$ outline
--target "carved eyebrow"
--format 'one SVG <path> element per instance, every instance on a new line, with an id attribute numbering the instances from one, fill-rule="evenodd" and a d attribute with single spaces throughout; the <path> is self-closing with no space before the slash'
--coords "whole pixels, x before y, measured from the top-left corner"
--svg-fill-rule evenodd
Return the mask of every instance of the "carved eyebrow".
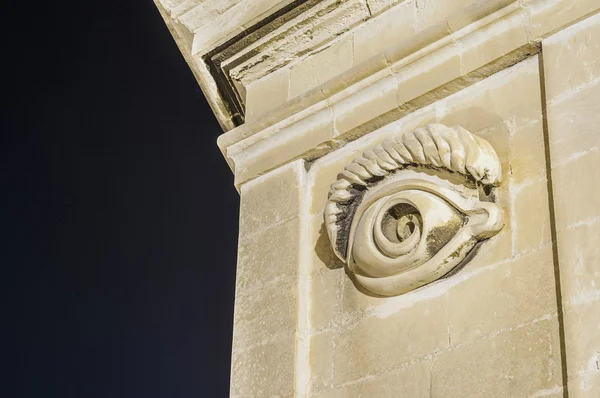
<path id="1" fill-rule="evenodd" d="M 362 197 L 364 190 L 374 181 L 379 180 L 409 166 L 424 166 L 447 170 L 458 173 L 486 187 L 495 186 L 500 183 L 502 171 L 499 159 L 491 145 L 485 140 L 474 135 L 460 126 L 448 127 L 442 124 L 429 124 L 429 125 L 384 141 L 373 149 L 365 151 L 362 155 L 346 166 L 331 186 L 324 213 L 325 223 L 331 243 L 337 256 L 344 260 L 346 242 L 338 242 L 339 230 L 349 228 L 346 218 L 352 218 L 352 214 Z"/>

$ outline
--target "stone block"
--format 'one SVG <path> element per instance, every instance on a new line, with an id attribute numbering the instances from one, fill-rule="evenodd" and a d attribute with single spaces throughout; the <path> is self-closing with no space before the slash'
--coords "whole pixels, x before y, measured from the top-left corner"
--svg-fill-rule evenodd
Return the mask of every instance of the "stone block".
<path id="1" fill-rule="evenodd" d="M 179 19 L 191 32 L 211 22 L 220 15 L 243 0 L 207 0 L 209 1 L 195 2 L 182 2 L 172 11 L 182 15 Z M 197 6 L 193 8 L 192 4 Z"/>
<path id="2" fill-rule="evenodd" d="M 530 15 L 531 37 L 536 38 L 548 35 L 586 16 L 595 12 L 600 9 L 600 3 L 596 0 L 554 0 L 550 1 L 546 0 L 529 0 L 525 5 L 530 11 Z"/>
<path id="3" fill-rule="evenodd" d="M 259 176 L 267 171 L 277 168 L 290 159 L 297 159 L 302 155 L 317 148 L 324 142 L 334 137 L 334 124 L 333 115 L 331 111 L 317 113 L 302 119 L 288 128 L 282 129 L 279 135 L 274 132 L 279 128 L 276 124 L 265 137 L 256 136 L 252 138 L 256 140 L 246 148 L 240 148 L 246 142 L 231 147 L 238 152 L 232 155 L 235 165 L 236 174 L 235 181 L 237 186 L 252 178 Z M 303 165 L 303 160 L 299 159 L 289 164 Z M 285 164 L 284 169 L 289 166 Z"/>
<path id="4" fill-rule="evenodd" d="M 317 331 L 326 328 L 338 319 L 341 313 L 342 301 L 342 288 L 343 278 L 347 278 L 342 268 L 335 270 L 328 270 L 312 277 L 311 282 L 311 294 L 310 303 L 311 325 L 314 331 Z"/>
<path id="5" fill-rule="evenodd" d="M 392 65 L 392 70 L 396 75 L 398 80 L 397 97 L 398 105 L 402 108 L 406 103 L 431 91 L 461 76 L 461 63 L 459 54 L 454 46 L 447 46 L 436 51 L 434 56 L 420 59 L 407 66 L 402 65 L 398 70 Z"/>
<path id="6" fill-rule="evenodd" d="M 585 87 L 567 94 L 548 104 L 547 112 L 548 116 L 549 140 L 552 164 L 554 165 L 568 162 L 571 158 L 591 149 L 600 147 L 600 133 L 598 129 L 600 118 L 597 105 L 600 101 L 600 78 Z"/>
<path id="7" fill-rule="evenodd" d="M 262 176 L 242 186 L 240 190 L 240 224 L 239 241 L 242 242 L 250 237 L 259 233 L 274 225 L 289 220 L 298 216 L 300 203 L 300 179 L 303 172 L 301 162 L 294 162 Z"/>
<path id="8" fill-rule="evenodd" d="M 481 338 L 534 320 L 557 312 L 557 303 L 555 290 L 554 266 L 551 248 L 545 248 L 520 257 L 511 263 L 504 263 L 474 275 L 455 286 L 449 291 L 449 312 L 451 341 L 453 345 L 458 345 L 476 338 Z"/>
<path id="9" fill-rule="evenodd" d="M 250 122 L 255 121 L 268 112 L 287 102 L 289 92 L 290 78 L 290 68 L 281 68 L 246 87 L 246 122 Z"/>
<path id="10" fill-rule="evenodd" d="M 291 67 L 289 99 L 292 99 L 324 83 L 349 69 L 353 66 L 353 41 L 352 36 L 347 36 L 339 41 L 299 62 L 299 63 Z"/>
<path id="11" fill-rule="evenodd" d="M 364 314 L 365 310 L 375 308 L 389 302 L 389 299 L 371 296 L 366 294 L 358 289 L 349 277 L 345 277 L 342 283 L 343 294 L 342 295 L 343 299 L 342 308 L 345 318 L 359 318 Z"/>
<path id="12" fill-rule="evenodd" d="M 475 23 L 492 14 L 514 4 L 516 0 L 472 0 L 468 1 L 458 0 L 437 0 L 437 7 L 442 8 L 449 4 L 451 8 L 447 11 L 448 16 L 446 20 L 448 31 L 452 33 L 472 23 Z M 490 41 L 494 40 L 490 36 Z"/>
<path id="13" fill-rule="evenodd" d="M 463 73 L 467 73 L 475 70 L 528 43 L 529 39 L 528 34 L 528 23 L 525 11 L 518 11 L 507 15 L 500 20 L 479 29 L 465 38 L 458 41 L 458 44 L 461 49 L 461 63 Z"/>
<path id="14" fill-rule="evenodd" d="M 472 0 L 448 0 L 444 1 L 436 0 L 417 0 L 415 5 L 417 9 L 417 19 L 418 23 L 417 28 L 419 32 L 436 26 L 438 27 L 443 26 L 444 33 L 449 34 L 450 32 L 447 23 L 451 16 L 461 10 L 464 10 Z"/>
<path id="15" fill-rule="evenodd" d="M 475 251 L 466 264 L 461 268 L 460 272 L 471 272 L 479 268 L 486 267 L 496 264 L 509 261 L 513 256 L 513 237 L 510 207 L 501 206 L 505 213 L 505 224 L 502 230 L 495 236 L 481 243 L 474 249 Z"/>
<path id="16" fill-rule="evenodd" d="M 600 371 L 593 371 L 577 375 L 575 375 L 570 379 L 569 386 L 569 397 L 576 398 L 591 398 L 596 397 L 598 391 L 600 391 Z"/>
<path id="17" fill-rule="evenodd" d="M 244 26 L 251 26 L 264 16 L 274 12 L 287 2 L 286 0 L 241 0 L 236 4 L 227 10 L 214 19 L 195 30 L 194 40 L 192 50 L 192 54 L 203 53 L 218 43 L 229 39 L 242 31 Z"/>
<path id="18" fill-rule="evenodd" d="M 324 331 L 311 336 L 310 345 L 310 370 L 311 374 L 310 389 L 310 394 L 314 396 L 324 391 L 330 390 L 333 386 L 333 375 L 335 363 L 334 360 L 334 333 L 331 331 Z"/>
<path id="19" fill-rule="evenodd" d="M 498 10 L 514 1 L 515 0 L 487 0 L 483 1 L 477 0 L 416 0 L 416 6 L 418 11 L 417 18 L 417 30 L 421 31 L 434 29 L 442 34 L 449 34 Z"/>
<path id="20" fill-rule="evenodd" d="M 551 102 L 559 96 L 572 91 L 588 82 L 600 77 L 600 60 L 598 56 L 600 49 L 600 15 L 596 15 L 579 22 L 543 40 L 545 78 L 547 99 Z"/>
<path id="21" fill-rule="evenodd" d="M 273 340 L 276 336 L 293 335 L 296 329 L 298 312 L 297 303 L 298 295 L 297 282 L 295 278 L 287 278 L 254 290 L 237 295 L 235 299 L 233 349 L 244 349 Z"/>
<path id="22" fill-rule="evenodd" d="M 569 390 L 577 397 L 586 397 L 599 389 L 600 367 L 600 273 L 597 266 L 600 261 L 600 250 L 592 237 L 596 237 L 600 231 L 600 222 L 597 221 L 591 224 L 584 224 L 577 227 L 559 232 L 558 237 L 559 261 L 560 267 L 564 308 L 566 348 L 568 355 L 567 362 L 569 373 Z"/>
<path id="23" fill-rule="evenodd" d="M 385 51 L 389 47 L 402 40 L 410 36 L 415 32 L 416 16 L 416 9 L 414 1 L 405 1 L 387 10 L 383 13 L 363 24 L 354 31 L 354 63 L 358 64 Z"/>
<path id="24" fill-rule="evenodd" d="M 366 0 L 368 5 L 369 9 L 373 15 L 377 14 L 399 3 L 405 2 L 408 3 L 410 7 L 415 7 L 415 0 Z"/>
<path id="25" fill-rule="evenodd" d="M 513 397 L 528 397 L 541 391 L 552 391 L 561 386 L 561 367 L 558 322 L 553 318 L 521 327 L 515 330 L 509 329 L 491 338 L 475 341 L 439 356 L 434 362 L 432 370 L 432 396 L 448 398 Z"/>
<path id="26" fill-rule="evenodd" d="M 369 12 L 364 0 L 325 0 L 313 2 L 309 6 L 305 4 L 301 5 L 287 15 L 295 15 L 292 19 L 282 24 L 280 19 L 268 25 L 275 29 L 265 33 L 268 28 L 263 28 L 264 34 L 258 35 L 254 34 L 252 43 L 228 60 L 232 64 L 228 74 L 246 86 L 272 72 L 288 65 L 297 65 L 309 59 L 313 55 L 325 50 L 338 38 L 346 32 L 369 18 Z M 288 5 L 293 0 L 284 0 Z M 305 12 L 298 12 L 301 8 Z"/>
<path id="27" fill-rule="evenodd" d="M 583 381 L 588 377 L 586 375 L 600 374 L 600 297 L 597 295 L 584 302 L 572 303 L 567 303 L 564 307 L 566 352 L 568 353 L 567 362 L 567 367 L 570 379 L 580 376 L 585 376 L 580 380 Z M 587 389 L 584 383 L 578 386 L 583 390 Z"/>
<path id="28" fill-rule="evenodd" d="M 517 122 L 513 125 L 509 122 L 513 130 L 512 137 L 511 154 L 506 157 L 510 159 L 510 165 L 508 171 L 510 175 L 511 183 L 517 186 L 546 178 L 546 152 L 543 129 L 543 125 L 540 114 L 539 120 L 531 119 L 524 123 Z"/>
<path id="29" fill-rule="evenodd" d="M 296 218 L 279 225 L 274 226 L 252 237 L 241 240 L 239 246 L 236 294 L 246 294 L 246 292 L 260 288 L 268 284 L 297 276 L 299 267 L 300 234 L 300 221 Z"/>
<path id="30" fill-rule="evenodd" d="M 437 105 L 440 122 L 449 125 L 459 125 L 472 132 L 481 131 L 508 121 L 519 121 L 524 124 L 529 120 L 539 120 L 542 111 L 538 56 L 533 56 L 513 66 L 499 72 L 441 101 Z"/>
<path id="31" fill-rule="evenodd" d="M 545 179 L 520 187 L 514 198 L 514 205 L 513 224 L 515 240 L 514 239 L 516 253 L 521 253 L 536 249 L 551 242 L 551 236 L 550 213 L 548 197 L 548 184 Z"/>
<path id="32" fill-rule="evenodd" d="M 553 168 L 553 185 L 555 204 L 557 230 L 560 231 L 577 223 L 592 219 L 600 216 L 599 196 L 600 192 L 600 173 L 595 171 L 600 169 L 600 151 L 594 150 L 585 153 L 565 164 L 559 165 Z"/>
<path id="33" fill-rule="evenodd" d="M 336 135 L 341 135 L 361 125 L 370 121 L 387 112 L 397 108 L 396 96 L 397 98 L 397 81 L 396 77 L 391 75 L 384 78 L 358 93 L 358 94 L 335 104 L 332 108 L 335 117 Z"/>
<path id="34" fill-rule="evenodd" d="M 295 339 L 293 335 L 281 338 L 281 339 L 243 351 L 233 351 L 232 360 L 231 396 L 240 398 L 247 397 L 294 397 Z"/>
<path id="35" fill-rule="evenodd" d="M 375 378 L 362 381 L 331 391 L 316 395 L 315 398 L 424 398 L 430 398 L 430 379 L 429 372 L 430 362 L 427 360 L 423 360 L 400 369 Z"/>
<path id="36" fill-rule="evenodd" d="M 600 236 L 600 220 L 589 224 L 584 224 L 558 233 L 558 254 L 561 273 L 563 301 L 575 305 L 588 302 L 596 298 L 600 298 L 600 247 L 597 243 L 596 237 Z"/>
<path id="37" fill-rule="evenodd" d="M 362 319 L 356 326 L 347 327 L 342 334 L 336 337 L 335 346 L 335 371 L 334 380 L 336 386 L 370 376 L 374 376 L 401 366 L 415 359 L 422 357 L 448 346 L 448 311 L 446 297 L 417 302 L 413 306 L 399 309 L 396 313 L 382 317 L 373 317 Z"/>

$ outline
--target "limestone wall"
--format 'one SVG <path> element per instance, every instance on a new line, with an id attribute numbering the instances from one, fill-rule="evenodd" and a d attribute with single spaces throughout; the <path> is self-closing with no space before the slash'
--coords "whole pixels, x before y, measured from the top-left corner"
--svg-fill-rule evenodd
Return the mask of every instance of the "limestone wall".
<path id="1" fill-rule="evenodd" d="M 233 171 L 241 199 L 231 397 L 600 397 L 600 248 L 596 242 L 600 230 L 600 80 L 600 3 L 596 0 L 366 0 L 275 2 L 258 1 L 243 9 L 244 1 L 194 2 L 223 8 L 222 15 L 238 6 L 238 22 L 239 37 L 222 28 L 209 29 L 200 12 L 194 29 L 174 11 L 189 3 L 164 0 L 160 6 L 185 55 L 197 75 L 226 130 L 218 144 Z M 400 230 L 401 217 L 429 221 L 443 213 L 439 199 L 448 191 L 473 208 L 461 212 L 461 228 L 440 224 L 444 243 L 458 242 L 454 251 L 428 241 L 408 265 L 393 272 L 386 266 L 396 258 L 361 235 L 361 226 L 375 219 L 398 246 L 414 236 L 416 228 Z M 405 190 L 437 195 L 439 204 L 419 208 L 434 215 L 398 214 L 392 229 L 390 216 L 377 216 L 378 191 L 396 194 Z M 500 218 L 493 229 L 472 231 L 496 210 Z M 375 261 L 361 268 L 357 248 L 374 251 Z M 395 278 L 414 269 L 430 269 L 415 277 Z M 455 133 L 467 145 L 457 147 Z M 368 282 L 384 288 L 374 291 Z M 187 34 L 190 46 L 181 45 Z"/>
<path id="2" fill-rule="evenodd" d="M 313 372 L 313 393 L 317 396 L 353 396 L 360 392 L 366 396 L 374 396 L 387 389 L 392 396 L 428 396 L 461 397 L 477 391 L 478 396 L 530 396 L 542 390 L 560 390 L 562 382 L 558 319 L 546 173 L 538 56 L 533 56 L 474 85 L 382 128 L 316 161 L 311 172 L 316 224 L 322 225 L 320 214 L 331 180 L 352 157 L 397 131 L 436 122 L 461 125 L 490 142 L 502 158 L 504 176 L 500 197 L 504 208 L 509 209 L 510 219 L 500 234 L 482 245 L 476 257 L 457 274 L 414 292 L 391 298 L 370 297 L 356 289 L 342 268 L 330 271 L 331 259 L 329 244 L 317 245 L 322 235 L 314 235 L 317 259 L 312 280 L 313 297 L 311 309 L 313 337 L 315 341 L 313 365 L 324 372 Z"/>
<path id="3" fill-rule="evenodd" d="M 600 15 L 595 15 L 555 34 L 543 41 L 544 64 L 550 165 L 552 176 L 553 209 L 555 213 L 556 246 L 560 272 L 561 290 L 565 324 L 565 337 L 570 396 L 596 396 L 600 391 L 600 249 L 596 242 L 600 231 L 600 200 L 598 196 L 600 184 L 600 115 L 597 108 L 600 103 Z"/>

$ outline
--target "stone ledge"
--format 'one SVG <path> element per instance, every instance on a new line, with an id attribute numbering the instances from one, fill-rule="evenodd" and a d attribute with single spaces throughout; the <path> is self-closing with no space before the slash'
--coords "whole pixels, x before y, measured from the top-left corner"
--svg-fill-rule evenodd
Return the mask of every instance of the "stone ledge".
<path id="1" fill-rule="evenodd" d="M 514 3 L 495 13 L 431 44 L 415 53 L 396 47 L 380 55 L 389 61 L 384 66 L 377 56 L 312 91 L 265 116 L 260 122 L 243 125 L 219 137 L 218 144 L 236 175 L 236 186 L 289 161 L 302 157 L 310 161 L 373 130 L 367 123 L 383 125 L 436 100 L 440 99 L 523 59 L 539 50 L 540 39 L 551 32 L 545 32 L 531 23 L 549 10 L 539 6 L 542 2 L 532 2 L 528 8 Z M 600 4 L 589 4 L 588 8 L 580 7 L 580 12 L 588 15 L 600 10 Z M 358 120 L 356 128 L 339 122 L 349 118 L 360 118 L 362 114 L 365 120 Z M 438 65 L 440 72 L 431 69 L 425 73 L 416 66 L 421 65 Z M 313 126 L 318 120 L 323 127 L 318 133 Z M 393 98 L 393 92 L 397 93 L 397 101 L 381 97 L 387 95 Z M 291 109 L 300 110 L 286 117 Z M 565 26 L 571 24 L 571 20 L 564 20 Z M 534 37 L 530 33 L 534 30 L 539 34 Z M 432 76 L 437 79 L 432 88 Z M 412 94 L 407 94 L 407 86 Z"/>

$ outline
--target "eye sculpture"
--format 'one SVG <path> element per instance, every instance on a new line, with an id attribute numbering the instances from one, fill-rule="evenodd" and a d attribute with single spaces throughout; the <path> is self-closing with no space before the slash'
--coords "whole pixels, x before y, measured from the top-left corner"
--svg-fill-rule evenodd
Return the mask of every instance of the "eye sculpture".
<path id="1" fill-rule="evenodd" d="M 502 211 L 495 203 L 496 189 L 501 179 L 501 166 L 497 155 L 489 143 L 458 126 L 450 128 L 441 124 L 432 124 L 384 142 L 347 165 L 332 185 L 324 214 L 327 231 L 335 254 L 347 265 L 350 277 L 359 285 L 374 295 L 393 296 L 405 293 L 441 278 L 461 263 L 477 243 L 496 235 L 504 225 Z"/>

